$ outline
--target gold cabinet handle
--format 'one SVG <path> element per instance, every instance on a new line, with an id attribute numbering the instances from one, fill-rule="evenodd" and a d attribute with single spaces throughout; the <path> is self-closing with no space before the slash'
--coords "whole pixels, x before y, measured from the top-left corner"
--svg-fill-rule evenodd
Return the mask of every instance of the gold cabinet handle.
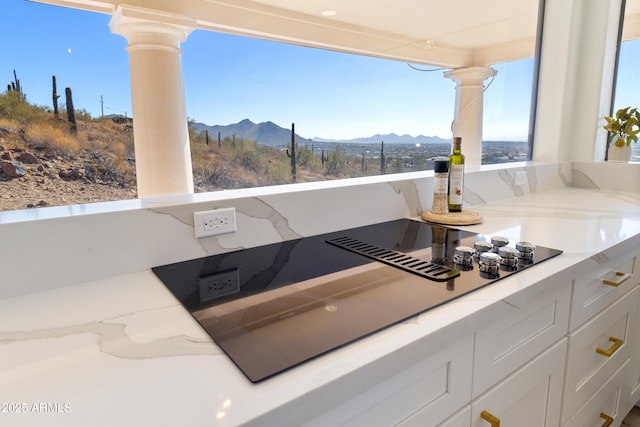
<path id="1" fill-rule="evenodd" d="M 615 419 L 609 416 L 604 413 L 600 413 L 600 418 L 604 419 L 605 421 L 602 425 L 602 427 L 607 427 L 611 425 L 614 420 Z"/>
<path id="2" fill-rule="evenodd" d="M 483 410 L 480 415 L 481 419 L 482 419 L 490 423 L 491 427 L 500 427 L 500 419 L 488 412 Z"/>
<path id="3" fill-rule="evenodd" d="M 609 337 L 609 341 L 613 343 L 608 349 L 596 348 L 596 353 L 609 357 L 613 355 L 624 343 L 624 341 L 620 339 L 613 337 Z"/>
<path id="4" fill-rule="evenodd" d="M 617 280 L 614 280 L 602 279 L 602 284 L 605 285 L 615 287 L 619 286 L 621 284 L 631 277 L 631 273 L 615 272 L 615 277 L 616 275 Z"/>

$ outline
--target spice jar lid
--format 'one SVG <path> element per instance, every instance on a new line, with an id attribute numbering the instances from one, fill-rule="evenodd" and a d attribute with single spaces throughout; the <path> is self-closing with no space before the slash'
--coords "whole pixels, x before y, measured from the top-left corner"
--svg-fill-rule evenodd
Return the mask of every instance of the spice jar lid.
<path id="1" fill-rule="evenodd" d="M 447 173 L 449 168 L 449 158 L 439 157 L 434 159 L 434 172 L 437 173 Z"/>

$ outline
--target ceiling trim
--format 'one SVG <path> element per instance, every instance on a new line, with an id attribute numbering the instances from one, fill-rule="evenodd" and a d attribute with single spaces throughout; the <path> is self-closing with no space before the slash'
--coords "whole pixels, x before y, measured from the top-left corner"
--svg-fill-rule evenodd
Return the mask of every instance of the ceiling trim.
<path id="1" fill-rule="evenodd" d="M 472 56 L 471 51 L 442 45 L 435 47 L 426 45 L 425 41 L 360 26 L 347 24 L 320 16 L 315 16 L 248 1 L 204 0 L 211 6 L 200 11 L 197 19 L 199 28 L 307 46 L 418 63 L 449 68 L 471 65 Z"/>
<path id="2" fill-rule="evenodd" d="M 473 56 L 474 54 L 473 63 L 476 65 L 488 65 L 535 57 L 536 38 L 526 38 L 484 48 L 474 50 Z"/>
<path id="3" fill-rule="evenodd" d="M 479 49 L 463 48 L 438 42 L 434 43 L 400 34 L 343 22 L 332 18 L 295 11 L 250 0 L 153 0 L 127 0 L 126 5 L 182 16 L 196 21 L 196 28 L 305 46 L 383 58 L 445 68 L 456 68 L 490 64 L 533 56 L 535 48 L 535 37 Z M 37 2 L 103 13 L 113 14 L 116 7 L 121 5 L 120 0 L 29 0 Z"/>
<path id="4" fill-rule="evenodd" d="M 26 0 L 35 3 L 40 3 L 76 9 L 108 14 L 112 14 L 115 10 L 115 6 L 113 3 L 109 2 L 94 0 Z"/>
<path id="5" fill-rule="evenodd" d="M 640 38 L 640 13 L 637 14 L 627 15 L 626 14 L 623 27 L 622 40 L 625 41 L 632 40 Z"/>

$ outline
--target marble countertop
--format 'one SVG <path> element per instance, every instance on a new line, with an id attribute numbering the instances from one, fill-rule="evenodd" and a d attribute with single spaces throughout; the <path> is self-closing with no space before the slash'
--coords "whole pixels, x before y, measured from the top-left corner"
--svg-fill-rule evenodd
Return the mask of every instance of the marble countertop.
<path id="1" fill-rule="evenodd" d="M 250 383 L 174 298 L 151 271 L 146 271 L 0 300 L 0 426 L 46 426 L 202 425 L 236 426 L 245 423 L 267 425 L 285 413 L 292 423 L 305 415 L 296 403 L 304 403 L 305 413 L 321 413 L 332 408 L 336 401 L 316 397 L 331 395 L 334 387 L 354 372 L 380 362 L 395 351 L 423 338 L 481 316 L 484 309 L 541 280 L 557 274 L 578 275 L 594 264 L 630 254 L 640 246 L 640 194 L 570 188 L 555 190 L 474 206 L 484 217 L 484 223 L 465 228 L 488 235 L 502 235 L 514 240 L 525 240 L 565 251 L 561 255 L 511 277 L 333 352 L 258 384 Z"/>

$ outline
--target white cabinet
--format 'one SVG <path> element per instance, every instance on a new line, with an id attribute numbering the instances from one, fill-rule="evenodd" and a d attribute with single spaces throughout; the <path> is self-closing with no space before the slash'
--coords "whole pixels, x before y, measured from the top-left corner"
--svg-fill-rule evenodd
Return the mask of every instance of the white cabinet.
<path id="1" fill-rule="evenodd" d="M 396 374 L 376 382 L 364 391 L 339 405 L 332 410 L 308 422 L 305 426 L 325 427 L 330 425 L 353 426 L 391 426 L 400 422 L 410 414 L 420 412 L 429 420 L 427 425 L 437 425 L 470 401 L 471 387 L 470 381 L 472 368 L 473 336 L 469 335 L 434 354 L 426 355 L 423 360 L 409 367 L 400 366 Z"/>
<path id="2" fill-rule="evenodd" d="M 640 315 L 636 315 L 636 322 L 632 347 L 632 352 L 631 357 L 632 361 L 628 378 L 627 385 L 628 389 L 626 407 L 631 407 L 640 401 Z M 634 272 L 636 276 L 640 276 L 640 257 L 636 257 L 634 265 Z M 640 306 L 640 295 L 639 297 L 639 308 Z"/>
<path id="3" fill-rule="evenodd" d="M 614 376 L 609 379 L 565 425 L 564 423 L 564 427 L 600 427 L 604 425 L 618 426 L 629 411 L 625 409 L 624 400 L 625 389 L 623 385 L 629 374 L 631 366 L 630 359 L 627 360 Z M 610 421 L 610 424 L 605 424 Z"/>
<path id="4" fill-rule="evenodd" d="M 613 260 L 605 263 L 589 273 L 578 278 L 574 281 L 572 307 L 570 323 L 570 330 L 573 331 L 587 320 L 601 311 L 637 285 L 640 280 L 640 275 L 634 267 L 634 258 L 621 262 Z"/>
<path id="5" fill-rule="evenodd" d="M 398 366 L 397 373 L 372 380 L 370 387 L 307 424 L 311 426 L 341 425 L 356 426 L 388 426 L 489 427 L 496 425 L 521 427 L 579 427 L 608 425 L 617 426 L 640 397 L 640 316 L 636 315 L 640 298 L 640 261 L 634 259 L 622 262 L 611 260 L 585 271 L 574 279 L 569 270 L 526 287 L 486 308 L 467 336 L 432 353 L 427 351 L 422 360 L 408 367 Z"/>
<path id="6" fill-rule="evenodd" d="M 520 427 L 557 427 L 559 423 L 563 373 L 566 351 L 566 338 L 562 340 L 522 367 L 472 402 L 470 407 L 466 407 L 458 413 L 439 426 L 446 427 L 487 427 L 491 425 L 487 420 L 492 416 L 504 426 L 516 425 Z M 435 426 L 434 420 L 426 410 L 422 410 L 400 423 L 400 427 L 417 426 Z"/>
<path id="7" fill-rule="evenodd" d="M 562 339 L 552 347 L 518 370 L 473 402 L 471 427 L 486 427 L 499 424 L 491 424 L 491 417 L 504 426 L 533 427 L 555 427 L 559 425 L 563 375 L 566 351 L 566 339 Z"/>
<path id="8" fill-rule="evenodd" d="M 492 321 L 478 326 L 475 335 L 473 370 L 473 377 L 465 380 L 473 385 L 473 399 L 470 403 L 469 412 L 465 409 L 448 419 L 442 426 L 452 427 L 487 426 L 491 425 L 480 416 L 485 411 L 501 420 L 503 425 L 547 427 L 558 427 L 560 418 L 562 388 L 566 351 L 571 281 L 562 283 L 542 283 L 538 286 L 533 286 L 490 307 Z M 416 426 L 435 426 L 439 418 L 434 416 L 432 407 L 426 406 L 398 424 L 403 427 Z"/>
<path id="9" fill-rule="evenodd" d="M 567 362 L 565 393 L 562 420 L 565 422 L 627 361 L 631 353 L 632 332 L 635 324 L 635 313 L 637 306 L 637 288 L 635 288 L 569 335 L 569 348 Z"/>
<path id="10" fill-rule="evenodd" d="M 530 288 L 502 302 L 494 309 L 496 321 L 478 329 L 476 333 L 473 380 L 473 396 L 476 397 L 497 382 L 566 335 L 568 325 L 571 288 L 570 283 L 557 283 L 555 288 L 550 287 Z"/>
<path id="11" fill-rule="evenodd" d="M 443 423 L 438 425 L 438 427 L 469 427 L 471 422 L 471 406 L 467 405 L 460 411 L 448 419 Z M 420 427 L 423 427 L 430 424 L 422 423 Z"/>

